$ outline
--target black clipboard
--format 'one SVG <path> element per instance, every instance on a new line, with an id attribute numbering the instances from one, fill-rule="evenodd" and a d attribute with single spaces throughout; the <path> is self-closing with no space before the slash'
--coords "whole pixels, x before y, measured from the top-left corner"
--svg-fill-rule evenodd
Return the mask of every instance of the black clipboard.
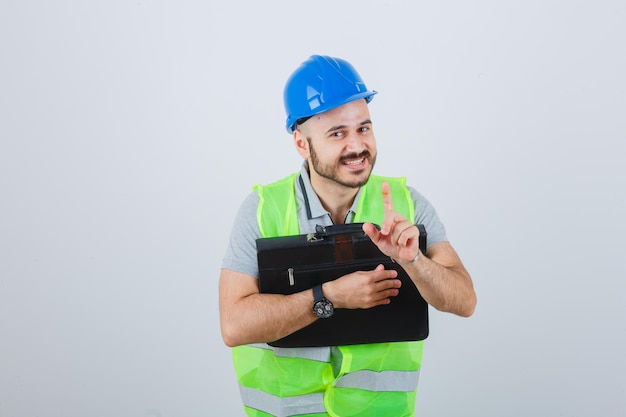
<path id="1" fill-rule="evenodd" d="M 391 303 L 367 309 L 336 309 L 334 315 L 327 319 L 320 319 L 308 326 L 269 344 L 276 347 L 298 347 L 331 346 L 422 340 L 428 337 L 428 305 L 404 270 L 387 256 L 383 254 L 362 230 L 362 222 L 324 227 L 318 225 L 315 233 L 301 235 L 256 239 L 259 273 L 259 287 L 261 293 L 283 294 L 287 295 L 309 289 L 318 284 L 329 281 L 358 270 L 372 270 L 381 263 L 387 269 L 398 270 L 398 277 L 402 282 L 399 295 L 391 299 Z M 427 236 L 424 226 L 420 224 L 420 250 L 425 256 Z"/>

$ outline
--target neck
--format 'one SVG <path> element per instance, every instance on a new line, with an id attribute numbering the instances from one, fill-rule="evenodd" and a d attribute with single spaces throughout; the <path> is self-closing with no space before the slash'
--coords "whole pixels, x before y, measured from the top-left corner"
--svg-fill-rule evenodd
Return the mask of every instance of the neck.
<path id="1" fill-rule="evenodd" d="M 344 223 L 346 216 L 354 201 L 360 187 L 355 188 L 347 187 L 322 177 L 312 172 L 310 175 L 311 184 L 322 205 L 330 214 L 334 224 L 339 224 Z"/>

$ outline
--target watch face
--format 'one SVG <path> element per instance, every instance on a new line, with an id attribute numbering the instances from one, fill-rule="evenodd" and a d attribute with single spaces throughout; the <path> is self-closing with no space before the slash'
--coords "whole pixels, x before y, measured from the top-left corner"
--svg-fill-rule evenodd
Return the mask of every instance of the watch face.
<path id="1" fill-rule="evenodd" d="M 325 299 L 323 299 L 316 302 L 313 307 L 314 312 L 318 317 L 323 318 L 327 318 L 332 316 L 334 312 L 334 308 L 331 302 Z"/>

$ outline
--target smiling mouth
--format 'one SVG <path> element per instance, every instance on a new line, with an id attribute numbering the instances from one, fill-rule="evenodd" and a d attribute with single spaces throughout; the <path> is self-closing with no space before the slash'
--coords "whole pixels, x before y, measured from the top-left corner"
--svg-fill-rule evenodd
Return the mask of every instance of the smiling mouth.
<path id="1" fill-rule="evenodd" d="M 364 163 L 365 162 L 365 158 L 361 158 L 361 159 L 349 161 L 343 161 L 343 163 L 344 165 L 353 166 L 359 165 Z"/>
<path id="2" fill-rule="evenodd" d="M 365 164 L 370 154 L 367 150 L 358 154 L 350 154 L 346 155 L 340 159 L 340 163 L 348 167 L 355 167 L 353 168 L 359 167 Z"/>

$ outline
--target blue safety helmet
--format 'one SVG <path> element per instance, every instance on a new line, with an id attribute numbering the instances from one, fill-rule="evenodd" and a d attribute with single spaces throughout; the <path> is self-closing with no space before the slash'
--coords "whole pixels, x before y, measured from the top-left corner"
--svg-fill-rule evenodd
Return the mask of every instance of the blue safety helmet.
<path id="1" fill-rule="evenodd" d="M 377 92 L 368 89 L 360 76 L 352 65 L 343 59 L 317 55 L 313 55 L 307 60 L 291 75 L 286 84 L 284 92 L 284 103 L 287 116 L 286 127 L 288 133 L 293 134 L 296 128 L 297 121 L 329 110 L 355 100 L 363 98 L 368 104 Z"/>

